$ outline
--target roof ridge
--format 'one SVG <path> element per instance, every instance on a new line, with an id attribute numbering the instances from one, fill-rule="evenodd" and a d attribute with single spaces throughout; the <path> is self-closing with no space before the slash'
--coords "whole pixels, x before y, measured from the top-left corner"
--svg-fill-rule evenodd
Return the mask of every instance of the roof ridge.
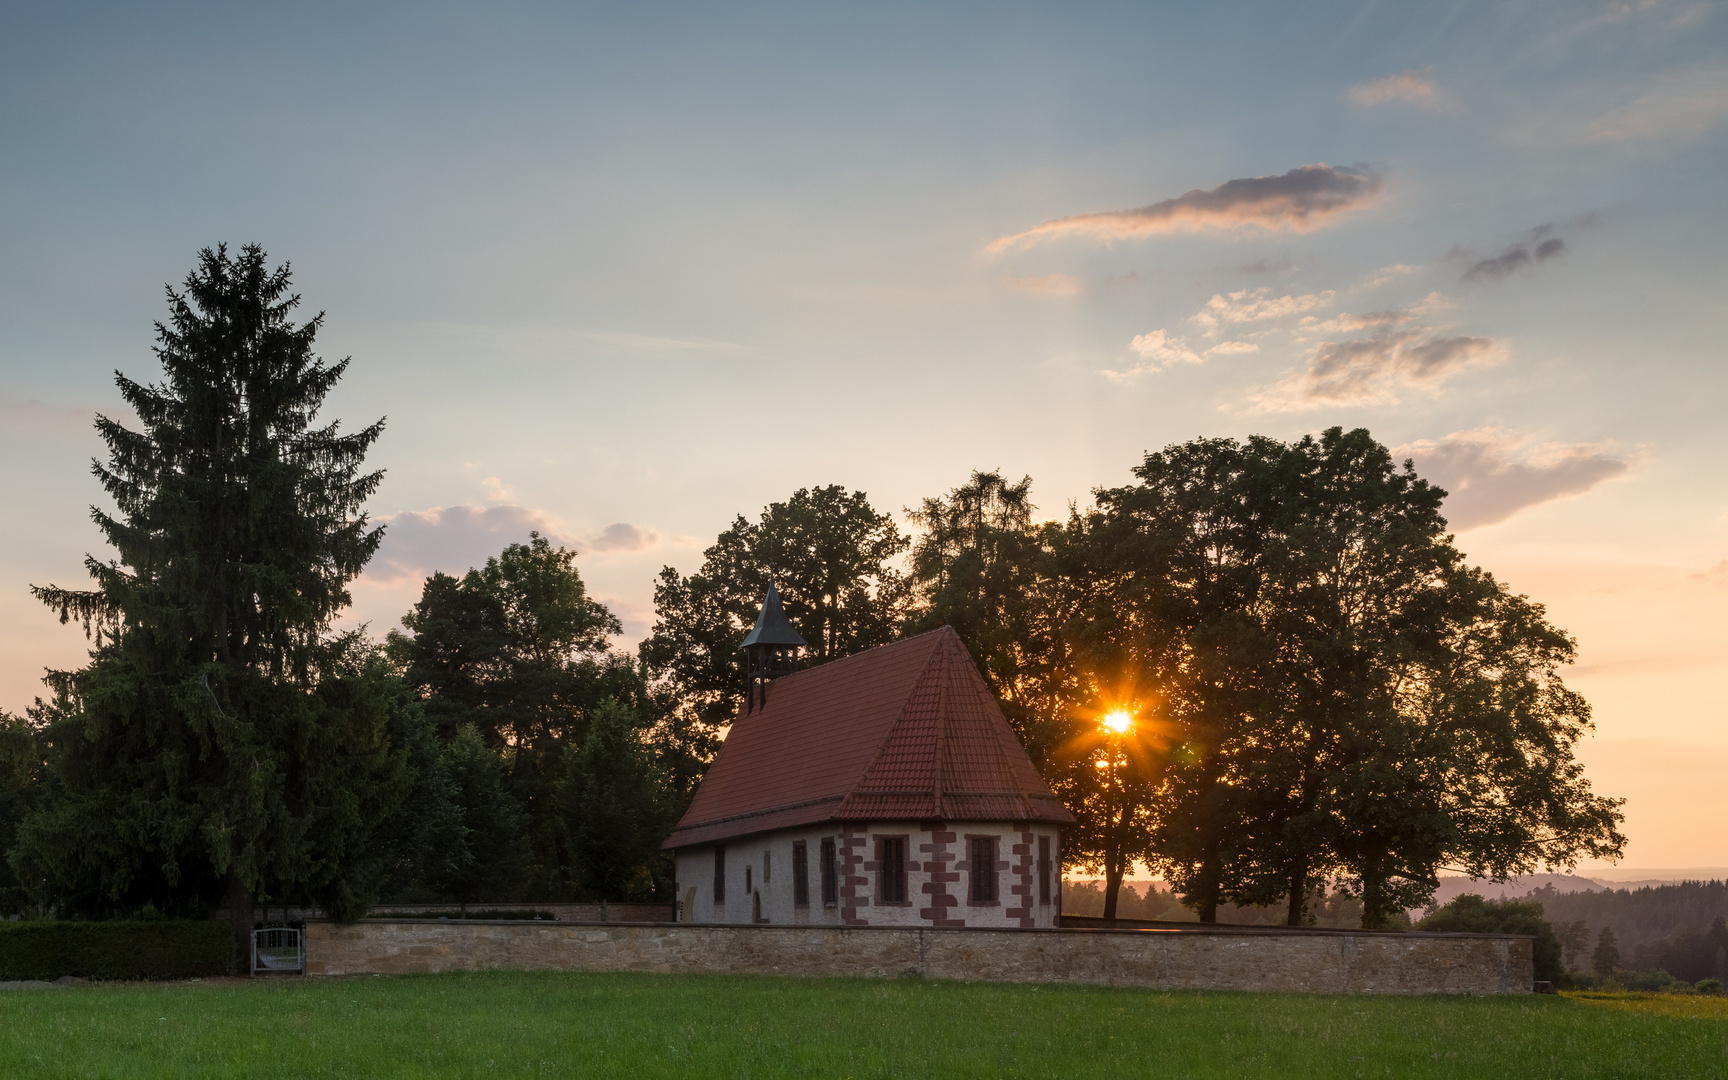
<path id="1" fill-rule="evenodd" d="M 898 708 L 894 721 L 888 728 L 865 767 L 852 782 L 845 798 L 858 794 L 858 789 L 871 774 L 892 742 L 905 718 L 910 704 L 924 684 L 937 660 L 943 658 L 945 650 L 939 648 L 934 650 Z M 940 633 L 940 629 L 949 629 L 945 626 L 929 633 Z M 936 771 L 940 772 L 941 764 L 938 758 Z M 922 635 L 904 640 L 910 641 L 927 635 Z"/>
<path id="2" fill-rule="evenodd" d="M 781 676 L 776 682 L 782 682 L 818 671 L 834 671 L 852 662 L 867 658 L 873 653 L 885 649 L 893 649 L 952 628 L 944 624 L 944 626 L 881 645 L 868 648 Z"/>
<path id="3" fill-rule="evenodd" d="M 985 709 L 983 729 L 989 734 L 986 743 L 1001 776 L 1012 776 L 1016 773 L 1015 760 L 1009 753 L 1002 740 L 1004 734 L 1014 741 L 1015 748 L 1024 756 L 1025 751 L 1007 723 L 1004 715 L 1000 731 L 997 725 L 989 722 L 988 709 Z M 983 698 L 994 705 L 1000 714 L 1000 704 L 975 661 L 961 665 L 974 689 L 982 692 Z M 1030 813 L 1030 792 L 1020 791 L 1013 797 L 1020 803 L 1022 811 Z M 965 651 L 965 646 L 956 633 L 954 644 Z M 1038 779 L 1048 790 L 1048 784 L 1039 774 Z M 971 661 L 970 652 L 966 650 L 967 657 Z"/>
<path id="4" fill-rule="evenodd" d="M 948 677 L 944 666 L 943 677 L 939 687 L 935 731 L 936 744 L 934 758 L 932 804 L 938 818 L 945 818 L 943 800 L 943 786 L 945 738 L 948 717 L 947 710 Z M 947 661 L 946 654 L 952 650 L 945 646 L 940 652 L 944 654 L 944 665 Z"/>

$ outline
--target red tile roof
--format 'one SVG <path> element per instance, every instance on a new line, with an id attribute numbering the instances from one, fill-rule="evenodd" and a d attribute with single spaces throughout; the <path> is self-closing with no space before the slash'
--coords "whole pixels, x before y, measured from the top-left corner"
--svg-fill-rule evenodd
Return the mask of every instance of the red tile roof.
<path id="1" fill-rule="evenodd" d="M 817 822 L 898 819 L 1043 821 L 1069 823 L 1075 820 L 1038 775 L 955 630 L 943 628 L 784 677 L 771 684 L 766 705 L 736 718 L 717 756 L 665 847 L 677 848 Z"/>

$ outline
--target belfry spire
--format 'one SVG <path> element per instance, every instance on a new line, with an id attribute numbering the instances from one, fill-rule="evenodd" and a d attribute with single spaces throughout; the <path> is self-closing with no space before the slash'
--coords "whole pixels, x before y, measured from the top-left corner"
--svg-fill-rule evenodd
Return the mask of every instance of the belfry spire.
<path id="1" fill-rule="evenodd" d="M 768 683 L 783 675 L 792 673 L 798 669 L 799 650 L 807 644 L 791 624 L 785 613 L 779 594 L 771 578 L 757 622 L 739 648 L 746 653 L 747 679 L 747 712 L 766 704 Z"/>

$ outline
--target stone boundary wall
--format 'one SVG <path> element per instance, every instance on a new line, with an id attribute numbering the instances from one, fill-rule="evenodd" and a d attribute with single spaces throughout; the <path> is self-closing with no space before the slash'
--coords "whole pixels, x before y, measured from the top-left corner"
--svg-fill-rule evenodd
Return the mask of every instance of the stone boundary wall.
<path id="1" fill-rule="evenodd" d="M 1302 931 L 1237 933 L 1225 928 L 1168 930 L 1020 930 L 674 924 L 560 924 L 511 921 L 462 923 L 371 920 L 348 926 L 310 922 L 306 935 L 308 975 L 401 974 L 483 969 L 763 974 L 820 977 L 920 978 L 1027 983 L 1065 983 L 1147 988 L 1401 994 L 1518 994 L 1532 992 L 1532 938 L 1512 935 Z"/>
<path id="2" fill-rule="evenodd" d="M 469 910 L 492 911 L 512 910 L 549 912 L 560 922 L 601 923 L 616 922 L 640 923 L 675 922 L 676 905 L 672 904 L 612 903 L 607 904 L 537 903 L 512 903 L 478 903 L 466 905 Z M 383 919 L 403 913 L 434 912 L 456 918 L 461 910 L 460 905 L 439 903 L 382 905 L 371 909 L 370 919 Z"/>

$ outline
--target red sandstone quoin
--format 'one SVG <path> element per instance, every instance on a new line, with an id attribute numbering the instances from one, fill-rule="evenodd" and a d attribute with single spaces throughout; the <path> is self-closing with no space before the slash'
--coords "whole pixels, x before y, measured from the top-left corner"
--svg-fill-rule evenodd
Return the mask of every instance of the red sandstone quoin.
<path id="1" fill-rule="evenodd" d="M 772 587 L 745 648 L 751 655 L 751 693 L 687 811 L 664 846 L 675 850 L 682 922 L 721 923 L 1055 927 L 1059 916 L 1060 827 L 1075 820 L 1038 775 L 954 629 L 946 627 L 807 670 L 788 673 L 788 652 L 803 644 L 787 621 Z"/>

